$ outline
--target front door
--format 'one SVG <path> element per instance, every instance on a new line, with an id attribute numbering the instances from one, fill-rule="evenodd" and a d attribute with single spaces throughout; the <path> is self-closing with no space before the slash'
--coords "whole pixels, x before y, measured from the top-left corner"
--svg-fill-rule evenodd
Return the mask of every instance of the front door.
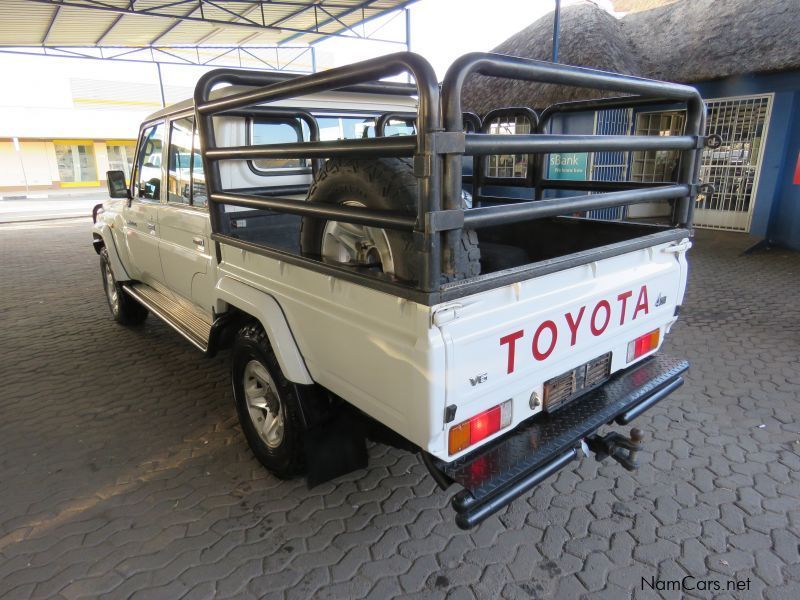
<path id="1" fill-rule="evenodd" d="M 211 278 L 212 270 L 210 228 L 200 154 L 191 116 L 173 119 L 169 126 L 169 136 L 166 201 L 162 206 L 158 221 L 160 231 L 159 246 L 166 284 L 173 292 L 210 315 L 212 310 Z"/>
<path id="2" fill-rule="evenodd" d="M 164 123 L 159 123 L 144 129 L 140 139 L 137 160 L 135 166 L 132 199 L 124 211 L 124 232 L 131 262 L 131 276 L 149 285 L 164 283 L 164 275 L 160 259 L 158 243 L 159 231 L 158 217 L 161 195 L 161 191 L 164 137 Z"/>

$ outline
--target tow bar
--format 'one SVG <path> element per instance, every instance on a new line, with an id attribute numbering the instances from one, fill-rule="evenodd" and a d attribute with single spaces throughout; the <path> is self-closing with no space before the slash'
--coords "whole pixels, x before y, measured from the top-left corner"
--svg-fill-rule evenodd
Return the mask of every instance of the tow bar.
<path id="1" fill-rule="evenodd" d="M 616 432 L 609 433 L 604 436 L 594 435 L 590 436 L 585 439 L 588 449 L 595 453 L 596 461 L 602 461 L 609 457 L 616 461 L 629 471 L 633 471 L 639 467 L 638 458 L 638 452 L 644 448 L 644 434 L 639 428 L 632 428 L 630 434 L 630 438 Z"/>
<path id="2" fill-rule="evenodd" d="M 507 434 L 472 453 L 450 462 L 446 462 L 423 453 L 423 461 L 441 488 L 445 489 L 455 482 L 464 488 L 453 496 L 452 505 L 456 513 L 456 524 L 464 530 L 475 526 L 578 458 L 580 448 L 594 452 L 598 461 L 610 457 L 630 471 L 638 467 L 638 452 L 643 449 L 643 433 L 637 429 L 630 430 L 630 438 L 620 433 L 598 434 L 599 429 L 614 422 L 625 426 L 683 384 L 683 374 L 688 368 L 687 361 L 662 355 L 656 355 L 612 377 L 609 381 L 552 414 L 542 414 L 522 424 Z"/>

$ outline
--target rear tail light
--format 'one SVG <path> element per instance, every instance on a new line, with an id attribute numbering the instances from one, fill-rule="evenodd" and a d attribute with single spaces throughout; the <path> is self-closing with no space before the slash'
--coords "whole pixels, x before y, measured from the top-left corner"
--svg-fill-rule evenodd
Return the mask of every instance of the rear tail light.
<path id="1" fill-rule="evenodd" d="M 660 330 L 657 329 L 635 339 L 628 344 L 627 355 L 627 362 L 629 363 L 638 358 L 656 349 L 659 343 L 660 335 Z"/>
<path id="2" fill-rule="evenodd" d="M 449 454 L 453 455 L 483 440 L 511 424 L 512 418 L 512 411 L 511 400 L 507 400 L 501 404 L 485 411 L 451 428 L 449 432 Z"/>

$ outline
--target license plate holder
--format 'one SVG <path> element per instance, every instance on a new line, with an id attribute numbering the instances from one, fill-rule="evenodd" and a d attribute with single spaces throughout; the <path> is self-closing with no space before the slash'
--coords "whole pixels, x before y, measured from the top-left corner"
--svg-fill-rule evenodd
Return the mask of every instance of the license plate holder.
<path id="1" fill-rule="evenodd" d="M 567 405 L 585 393 L 595 388 L 603 383 L 609 378 L 610 372 L 612 353 L 608 352 L 551 379 L 544 383 L 544 392 L 543 411 L 548 413 L 553 412 Z"/>

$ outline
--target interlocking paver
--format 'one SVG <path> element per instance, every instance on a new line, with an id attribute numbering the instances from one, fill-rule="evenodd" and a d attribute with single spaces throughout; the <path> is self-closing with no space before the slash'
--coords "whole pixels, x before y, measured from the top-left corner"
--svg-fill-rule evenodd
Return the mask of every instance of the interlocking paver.
<path id="1" fill-rule="evenodd" d="M 228 381 L 228 353 L 207 361 L 155 318 L 136 330 L 118 327 L 109 319 L 85 220 L 0 228 L 0 575 L 0 598 L 75 598 L 83 596 L 163 598 L 259 597 L 384 598 L 400 595 L 422 598 L 657 598 L 641 586 L 641 577 L 752 578 L 747 598 L 796 598 L 800 596 L 800 345 L 800 255 L 779 250 L 740 256 L 750 240 L 737 234 L 698 232 L 691 255 L 690 285 L 680 319 L 666 342 L 666 350 L 687 356 L 693 364 L 684 387 L 637 422 L 649 437 L 641 470 L 630 474 L 611 462 L 577 462 L 471 532 L 461 532 L 454 526 L 449 493 L 440 492 L 414 455 L 380 445 L 370 445 L 370 468 L 308 490 L 302 481 L 278 481 L 265 472 L 249 453 L 238 429 Z"/>

